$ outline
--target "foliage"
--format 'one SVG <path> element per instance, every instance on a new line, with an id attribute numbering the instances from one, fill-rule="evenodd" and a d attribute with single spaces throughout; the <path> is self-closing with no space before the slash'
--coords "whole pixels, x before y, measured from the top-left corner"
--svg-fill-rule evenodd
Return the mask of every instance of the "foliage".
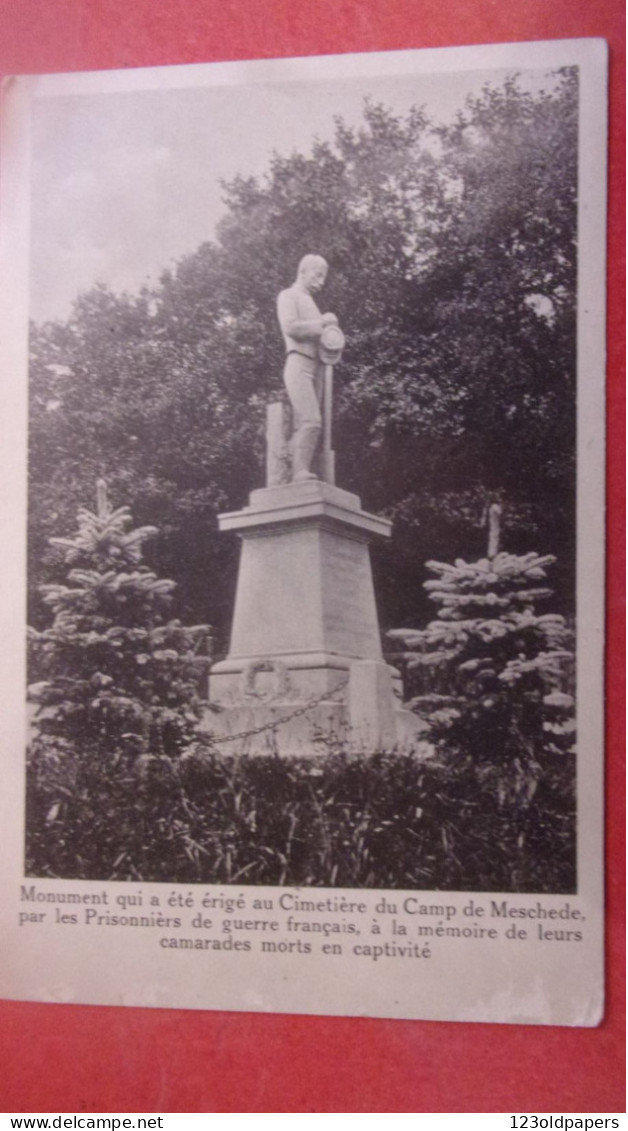
<path id="1" fill-rule="evenodd" d="M 366 104 L 360 129 L 338 121 L 334 143 L 314 143 L 309 152 L 274 156 L 264 177 L 239 176 L 225 187 L 225 216 L 215 239 L 185 258 L 154 287 L 135 297 L 114 295 L 101 285 L 80 297 L 68 322 L 33 327 L 30 413 L 31 623 L 44 623 L 36 584 L 54 576 L 59 563 L 47 542 L 58 522 L 68 523 L 94 477 L 105 476 L 115 500 L 131 499 L 139 522 L 160 524 L 154 555 L 159 572 L 176 579 L 185 618 L 208 616 L 207 577 L 212 575 L 211 616 L 223 644 L 231 608 L 235 545 L 216 534 L 216 513 L 241 506 L 261 479 L 265 403 L 281 395 L 282 348 L 274 307 L 276 293 L 292 278 L 300 255 L 316 249 L 331 263 L 325 305 L 337 313 L 349 340 L 338 375 L 335 432 L 340 484 L 361 494 L 366 506 L 395 518 L 395 545 L 377 561 L 384 624 L 421 623 L 424 599 L 415 579 L 426 553 L 452 558 L 461 542 L 480 549 L 482 512 L 491 498 L 506 501 L 512 544 L 519 551 L 534 536 L 560 556 L 561 594 L 573 578 L 577 106 L 575 70 L 549 77 L 546 92 L 529 93 L 513 78 L 468 102 L 450 125 L 435 125 L 420 108 L 401 119 L 381 105 Z"/>
<path id="2" fill-rule="evenodd" d="M 570 757 L 553 765 L 520 823 L 513 823 L 510 810 L 500 805 L 491 784 L 477 776 L 470 758 L 418 763 L 414 758 L 393 753 L 354 758 L 335 750 L 314 759 L 282 759 L 272 756 L 219 755 L 198 746 L 182 758 L 158 757 L 140 765 L 134 760 L 89 759 L 73 753 L 62 758 L 36 748 L 28 762 L 27 873 L 34 876 L 162 882 L 503 891 L 566 892 L 575 890 L 574 823 Z"/>
<path id="3" fill-rule="evenodd" d="M 422 691 L 411 703 L 428 721 L 433 739 L 448 750 L 472 759 L 480 776 L 492 783 L 499 800 L 526 807 L 533 797 L 550 762 L 572 752 L 575 725 L 573 716 L 574 700 L 567 690 L 573 673 L 572 635 L 562 615 L 536 612 L 537 603 L 551 596 L 552 590 L 542 584 L 554 557 L 533 552 L 520 556 L 502 552 L 470 564 L 459 558 L 454 564 L 427 562 L 428 567 L 438 578 L 424 583 L 431 599 L 440 606 L 437 618 L 422 630 L 397 629 L 389 635 L 404 642 L 409 672 L 428 672 Z"/>
<path id="4" fill-rule="evenodd" d="M 198 653 L 207 638 L 207 626 L 184 627 L 179 621 L 166 618 L 175 582 L 159 578 L 143 562 L 143 543 L 157 532 L 151 527 L 130 528 L 131 516 L 128 507 L 113 509 L 107 499 L 105 482 L 99 481 L 97 513 L 79 508 L 78 529 L 73 537 L 51 539 L 63 554 L 68 584 L 52 583 L 42 587 L 44 602 L 53 615 L 52 625 L 41 630 L 29 629 L 31 667 L 40 679 L 29 688 L 30 699 L 37 704 L 34 745 L 41 755 L 78 756 L 117 759 L 125 752 L 134 756 L 177 751 L 192 738 L 200 711 L 199 676 L 209 660 Z"/>

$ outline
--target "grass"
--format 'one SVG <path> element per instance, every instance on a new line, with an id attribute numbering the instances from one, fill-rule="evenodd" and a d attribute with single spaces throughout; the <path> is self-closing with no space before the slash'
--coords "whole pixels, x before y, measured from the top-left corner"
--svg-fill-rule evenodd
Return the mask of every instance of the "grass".
<path id="1" fill-rule="evenodd" d="M 164 757 L 133 760 L 92 751 L 55 750 L 35 740 L 28 759 L 26 871 L 32 877 L 182 883 L 273 885 L 567 893 L 575 890 L 575 818 L 571 756 L 555 760 L 542 776 L 531 799 L 504 791 L 503 773 L 480 771 L 469 759 L 446 755 L 422 764 L 410 755 L 379 753 L 358 757 L 337 749 L 315 758 L 284 759 L 274 756 L 227 756 L 199 746 L 178 759 Z"/>

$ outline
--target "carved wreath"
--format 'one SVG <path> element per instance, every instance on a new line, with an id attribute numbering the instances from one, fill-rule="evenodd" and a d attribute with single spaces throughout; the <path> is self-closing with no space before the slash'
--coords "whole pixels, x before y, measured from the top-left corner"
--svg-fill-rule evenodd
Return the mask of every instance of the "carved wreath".
<path id="1" fill-rule="evenodd" d="M 279 699 L 287 697 L 291 691 L 291 684 L 288 669 L 282 661 L 265 658 L 249 662 L 243 670 L 242 675 L 242 692 L 245 697 L 252 697 L 262 700 Z M 272 672 L 275 678 L 269 689 L 265 691 L 260 690 L 256 687 L 258 674 L 263 672 Z"/>

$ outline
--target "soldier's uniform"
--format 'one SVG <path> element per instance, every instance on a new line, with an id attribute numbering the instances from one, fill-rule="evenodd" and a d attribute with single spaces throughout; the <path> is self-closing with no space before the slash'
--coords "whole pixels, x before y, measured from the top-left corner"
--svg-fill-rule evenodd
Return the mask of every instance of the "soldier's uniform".
<path id="1" fill-rule="evenodd" d="M 325 368 L 318 358 L 318 343 L 323 330 L 323 318 L 311 294 L 299 285 L 298 281 L 278 295 L 277 308 L 279 321 L 286 347 L 286 360 L 284 370 L 284 380 L 293 411 L 294 427 L 292 442 L 293 452 L 293 478 L 306 478 L 311 476 L 310 467 L 322 433 L 321 403 Z"/>

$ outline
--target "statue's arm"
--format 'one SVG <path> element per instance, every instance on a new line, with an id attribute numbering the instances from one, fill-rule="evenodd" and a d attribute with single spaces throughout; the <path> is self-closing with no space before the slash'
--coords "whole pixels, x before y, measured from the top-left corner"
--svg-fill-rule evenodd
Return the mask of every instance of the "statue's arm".
<path id="1" fill-rule="evenodd" d="M 280 293 L 277 302 L 277 310 L 279 322 L 282 330 L 286 335 L 298 341 L 315 340 L 319 339 L 325 324 L 322 316 L 309 319 L 299 319 L 297 303 L 294 295 L 288 290 Z"/>

